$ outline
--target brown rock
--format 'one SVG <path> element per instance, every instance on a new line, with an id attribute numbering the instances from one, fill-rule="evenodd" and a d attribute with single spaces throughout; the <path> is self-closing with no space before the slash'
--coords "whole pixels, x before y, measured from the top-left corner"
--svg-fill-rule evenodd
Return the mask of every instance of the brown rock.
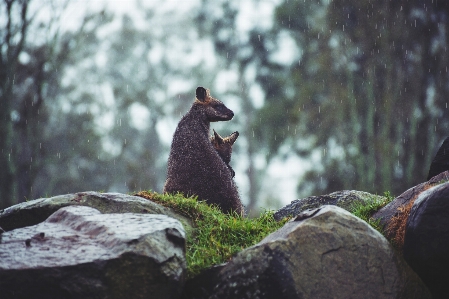
<path id="1" fill-rule="evenodd" d="M 394 228 L 399 228 L 403 226 L 399 223 L 387 229 L 390 224 L 391 220 L 395 217 L 397 218 L 394 220 L 400 220 L 405 223 L 407 220 L 410 209 L 405 208 L 412 202 L 417 198 L 419 194 L 428 189 L 434 185 L 444 180 L 449 180 L 449 171 L 446 171 L 432 178 L 428 181 L 420 184 L 409 189 L 397 197 L 392 201 L 374 214 L 373 214 L 372 218 L 376 219 L 380 219 L 380 223 L 386 231 L 387 238 L 392 240 L 396 238 L 403 239 L 403 231 L 401 236 L 397 237 L 397 233 Z M 402 210 L 406 215 L 400 215 Z"/>
<path id="2" fill-rule="evenodd" d="M 414 203 L 407 221 L 407 225 L 405 234 L 403 251 L 405 259 L 426 284 L 432 293 L 434 299 L 441 298 L 449 298 L 449 210 L 449 182 L 434 187 L 420 194 Z"/>

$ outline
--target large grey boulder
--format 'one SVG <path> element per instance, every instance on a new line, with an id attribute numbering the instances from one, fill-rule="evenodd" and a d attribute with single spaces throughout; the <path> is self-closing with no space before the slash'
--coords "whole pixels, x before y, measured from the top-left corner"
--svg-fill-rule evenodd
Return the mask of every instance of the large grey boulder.
<path id="1" fill-rule="evenodd" d="M 427 285 L 432 294 L 434 299 L 441 298 L 449 298 L 449 191 L 449 182 L 436 186 L 420 194 L 413 204 L 407 223 L 405 234 L 403 250 L 404 258 Z"/>
<path id="2" fill-rule="evenodd" d="M 280 209 L 274 214 L 274 218 L 278 221 L 285 217 L 290 216 L 295 216 L 304 211 L 308 209 L 313 209 L 318 208 L 324 205 L 335 205 L 349 211 L 355 202 L 361 202 L 369 200 L 381 200 L 384 196 L 374 195 L 366 192 L 353 190 L 345 190 L 341 191 L 337 191 L 326 195 L 312 196 L 292 201 L 290 204 Z"/>
<path id="3" fill-rule="evenodd" d="M 186 268 L 185 255 L 185 232 L 180 222 L 164 215 L 124 214 L 103 214 L 92 208 L 80 206 L 71 206 L 59 210 L 43 222 L 37 225 L 5 232 L 1 235 L 0 252 L 0 298 L 179 298 L 183 285 L 183 276 Z"/>
<path id="4" fill-rule="evenodd" d="M 404 261 L 397 256 L 389 243 L 384 237 L 365 222 L 341 208 L 329 205 L 302 213 L 279 230 L 269 235 L 259 243 L 241 252 L 219 272 L 216 285 L 209 298 L 317 298 L 365 298 L 408 298 L 431 298 L 428 290 L 419 278 Z"/>
<path id="5" fill-rule="evenodd" d="M 17 228 L 35 225 L 43 221 L 56 211 L 63 207 L 70 206 L 85 206 L 92 207 L 105 214 L 112 213 L 132 213 L 155 214 L 163 214 L 179 220 L 183 224 L 186 231 L 190 232 L 192 229 L 192 223 L 190 219 L 178 214 L 171 209 L 164 207 L 142 197 L 134 196 L 118 193 L 101 193 L 89 191 L 63 195 L 47 198 L 42 198 L 21 203 L 10 207 L 0 211 L 0 227 L 7 231 Z"/>

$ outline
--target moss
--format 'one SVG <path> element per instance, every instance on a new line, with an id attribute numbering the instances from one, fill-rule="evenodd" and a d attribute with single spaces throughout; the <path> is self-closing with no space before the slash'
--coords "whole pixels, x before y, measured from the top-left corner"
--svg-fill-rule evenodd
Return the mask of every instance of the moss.
<path id="1" fill-rule="evenodd" d="M 360 201 L 354 202 L 350 209 L 351 213 L 365 221 L 369 224 L 375 229 L 384 235 L 384 231 L 380 223 L 380 219 L 374 220 L 376 219 L 371 218 L 372 215 L 386 205 L 391 202 L 394 198 L 388 191 L 384 193 L 384 196 L 373 195 L 369 197 L 366 197 L 364 201 Z"/>
<path id="2" fill-rule="evenodd" d="M 282 227 L 288 220 L 287 218 L 280 221 L 275 221 L 273 217 L 273 211 L 265 211 L 257 218 L 250 219 L 242 217 L 236 214 L 224 214 L 215 206 L 211 206 L 199 201 L 194 197 L 185 198 L 182 194 L 176 194 L 172 195 L 166 194 L 162 195 L 151 191 L 143 191 L 135 194 L 157 203 L 175 210 L 179 213 L 190 218 L 194 222 L 195 230 L 187 235 L 187 249 L 186 253 L 187 265 L 187 273 L 188 277 L 192 277 L 198 274 L 202 270 L 218 264 L 226 262 L 232 258 L 236 253 L 261 241 L 264 237 Z"/>

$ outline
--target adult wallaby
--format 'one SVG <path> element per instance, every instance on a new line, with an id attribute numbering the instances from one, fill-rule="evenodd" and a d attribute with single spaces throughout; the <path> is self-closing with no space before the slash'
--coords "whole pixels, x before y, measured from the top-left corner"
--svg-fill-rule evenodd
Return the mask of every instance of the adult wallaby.
<path id="1" fill-rule="evenodd" d="M 224 138 L 219 135 L 215 130 L 213 130 L 214 134 L 210 139 L 212 144 L 219 155 L 225 163 L 231 172 L 231 177 L 233 178 L 235 177 L 235 173 L 231 166 L 229 165 L 231 158 L 232 151 L 232 147 L 239 135 L 237 131 Z"/>
<path id="2" fill-rule="evenodd" d="M 243 216 L 243 209 L 236 185 L 231 176 L 231 172 L 212 144 L 209 138 L 210 122 L 227 121 L 233 118 L 234 113 L 220 101 L 212 97 L 209 91 L 200 86 L 196 90 L 196 98 L 189 111 L 179 122 L 172 141 L 167 170 L 167 178 L 163 192 L 168 193 L 180 192 L 187 196 L 197 195 L 199 199 L 218 206 L 223 212 L 228 213 L 234 211 Z"/>

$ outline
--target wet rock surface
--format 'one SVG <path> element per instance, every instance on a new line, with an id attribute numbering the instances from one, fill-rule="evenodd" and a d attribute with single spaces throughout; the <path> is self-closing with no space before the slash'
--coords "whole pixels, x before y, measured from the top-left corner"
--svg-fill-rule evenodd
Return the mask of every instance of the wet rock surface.
<path id="1" fill-rule="evenodd" d="M 424 284 L 405 262 L 398 257 L 386 239 L 365 222 L 338 207 L 329 205 L 318 209 L 318 211 L 309 211 L 306 216 L 300 215 L 288 223 L 284 227 L 268 236 L 258 244 L 241 252 L 218 273 L 218 282 L 209 298 L 404 298 L 430 298 L 430 294 Z"/>
<path id="2" fill-rule="evenodd" d="M 0 252 L 0 293 L 2 298 L 150 298 L 178 298 L 181 292 L 186 265 L 185 260 L 185 232 L 180 222 L 164 215 L 149 215 L 128 213 L 120 214 L 103 214 L 92 208 L 81 206 L 71 206 L 60 209 L 40 224 L 5 232 L 1 235 Z"/>
<path id="3" fill-rule="evenodd" d="M 89 191 L 71 194 L 61 195 L 48 198 L 42 198 L 18 204 L 0 211 L 0 227 L 7 231 L 14 229 L 38 224 L 46 219 L 52 214 L 63 207 L 70 206 L 85 206 L 92 207 L 105 214 L 112 213 L 132 213 L 155 214 L 162 214 L 179 220 L 184 226 L 187 231 L 191 230 L 192 222 L 187 218 L 174 212 L 173 210 L 162 206 L 141 197 L 128 195 L 119 193 L 101 193 Z"/>
<path id="4" fill-rule="evenodd" d="M 432 188 L 420 194 L 414 203 L 407 221 L 407 225 L 405 234 L 403 251 L 405 259 L 426 284 L 432 293 L 434 299 L 441 298 L 449 298 L 449 210 L 449 183 L 443 183 Z"/>

